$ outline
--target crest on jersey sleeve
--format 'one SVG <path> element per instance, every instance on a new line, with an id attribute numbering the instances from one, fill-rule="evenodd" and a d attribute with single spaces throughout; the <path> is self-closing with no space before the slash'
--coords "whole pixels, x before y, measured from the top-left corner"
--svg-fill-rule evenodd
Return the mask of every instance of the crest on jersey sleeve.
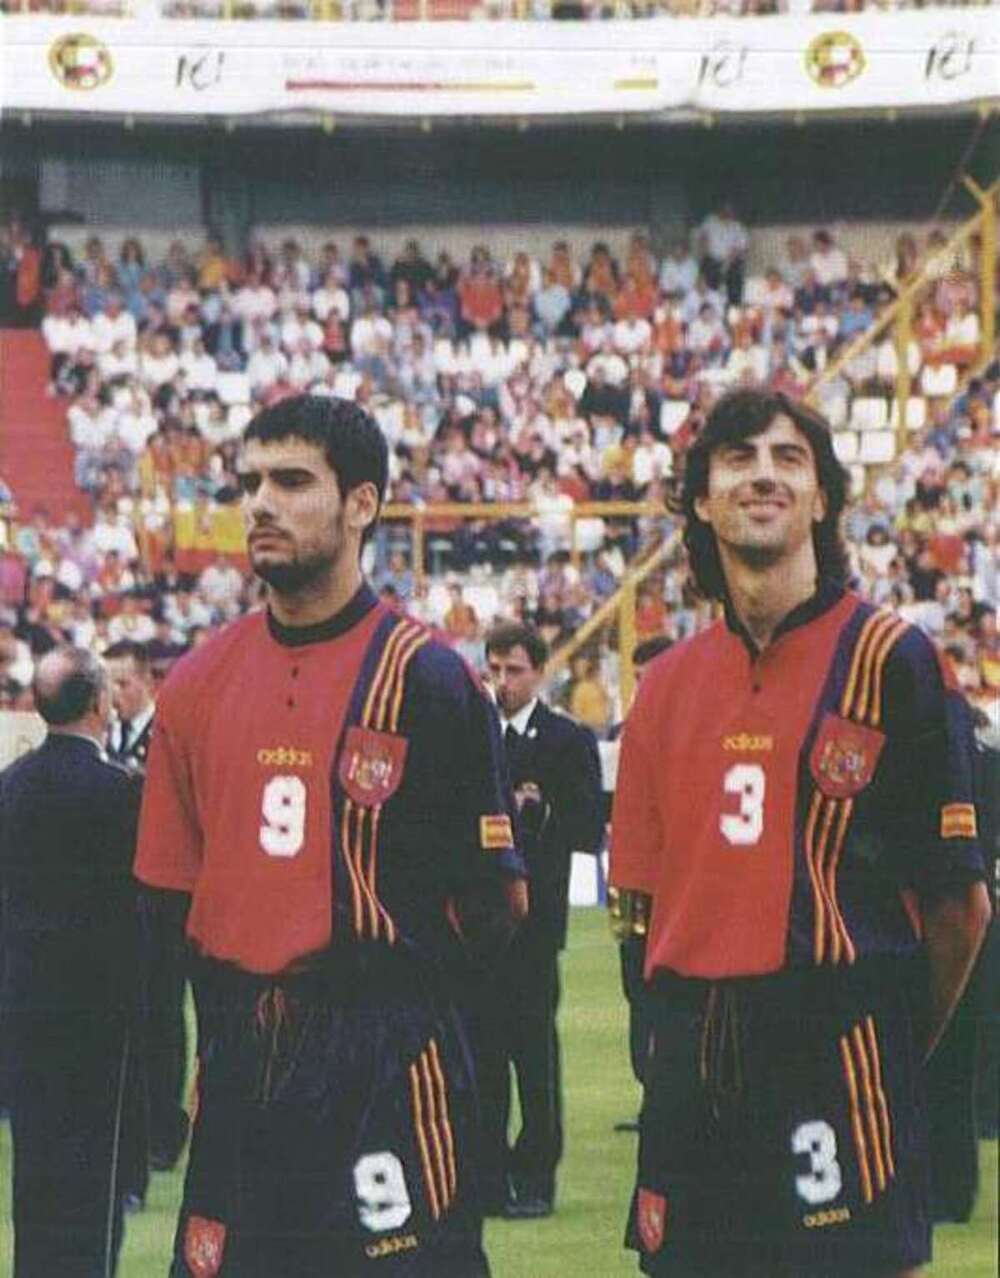
<path id="1" fill-rule="evenodd" d="M 637 1223 L 643 1251 L 648 1254 L 659 1252 L 666 1234 L 668 1210 L 665 1196 L 648 1189 L 640 1187 L 638 1191 L 637 1210 Z"/>
<path id="2" fill-rule="evenodd" d="M 380 806 L 397 790 L 402 780 L 408 745 L 407 739 L 398 735 L 380 732 L 357 725 L 348 728 L 344 744 L 340 754 L 338 773 L 339 780 L 348 796 L 356 803 L 365 807 Z"/>
<path id="3" fill-rule="evenodd" d="M 222 1222 L 192 1215 L 188 1220 L 185 1232 L 184 1256 L 187 1267 L 194 1278 L 213 1278 L 221 1270 L 226 1238 L 226 1226 Z"/>
<path id="4" fill-rule="evenodd" d="M 857 794 L 871 782 L 885 741 L 883 733 L 827 712 L 821 723 L 810 755 L 810 768 L 816 784 L 825 795 L 834 798 L 845 798 Z"/>

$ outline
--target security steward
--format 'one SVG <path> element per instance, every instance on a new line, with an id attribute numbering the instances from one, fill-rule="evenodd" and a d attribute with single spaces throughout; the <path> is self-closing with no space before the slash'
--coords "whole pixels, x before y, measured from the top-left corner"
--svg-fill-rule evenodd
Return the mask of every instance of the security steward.
<path id="1" fill-rule="evenodd" d="M 148 1102 L 149 1163 L 154 1171 L 168 1171 L 178 1163 L 191 1124 L 182 1103 L 187 1054 L 184 1001 L 187 978 L 185 947 L 176 936 L 148 925 L 140 912 L 143 954 L 145 1041 L 143 1068 Z M 145 644 L 121 639 L 104 652 L 111 680 L 112 700 L 117 719 L 108 736 L 108 754 L 142 779 L 155 725 L 155 684 L 150 653 Z"/>
<path id="2" fill-rule="evenodd" d="M 119 1151 L 123 1102 L 135 1013 L 138 944 L 132 871 L 140 788 L 124 769 L 106 760 L 102 747 L 111 715 L 109 681 L 102 663 L 88 651 L 60 645 L 38 661 L 33 686 L 36 707 L 49 728 L 43 744 L 0 773 L 0 894 L 3 916 L 2 1040 L 9 1067 L 13 1162 L 14 1278 L 106 1278 L 114 1273 L 123 1230 Z"/>
<path id="3" fill-rule="evenodd" d="M 560 993 L 558 955 L 566 940 L 569 880 L 572 852 L 597 853 L 603 834 L 603 808 L 599 757 L 593 732 L 552 709 L 537 697 L 549 651 L 543 639 L 532 628 L 514 623 L 497 626 L 486 637 L 487 668 L 500 711 L 511 782 L 519 814 L 521 842 L 529 870 L 529 911 L 487 993 L 475 1038 L 483 1114 L 485 1210 L 512 1220 L 548 1217 L 554 1210 L 557 1166 L 563 1149 L 560 1053 L 556 1022 Z M 511 1094 L 510 1065 L 516 1075 L 522 1126 L 512 1149 L 507 1138 Z"/>

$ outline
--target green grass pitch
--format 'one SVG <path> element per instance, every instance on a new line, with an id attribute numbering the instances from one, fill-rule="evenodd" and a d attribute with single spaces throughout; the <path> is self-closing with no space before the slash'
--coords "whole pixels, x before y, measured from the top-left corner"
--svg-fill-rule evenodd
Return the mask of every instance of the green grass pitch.
<path id="1" fill-rule="evenodd" d="M 561 1018 L 563 1044 L 567 1149 L 561 1171 L 558 1213 L 541 1222 L 487 1222 L 486 1240 L 495 1278 L 561 1278 L 584 1274 L 591 1278 L 621 1278 L 638 1272 L 633 1259 L 621 1246 L 624 1216 L 631 1188 L 636 1137 L 612 1132 L 615 1121 L 635 1115 L 639 1093 L 630 1076 L 625 1045 L 625 1011 L 620 992 L 616 952 L 601 910 L 573 910 L 569 947 L 562 961 L 564 991 Z M 935 1278 L 997 1278 L 997 1142 L 981 1144 L 982 1187 L 974 1218 L 968 1225 L 940 1227 L 935 1234 L 935 1263 L 928 1272 Z M 118 1278 L 154 1278 L 165 1275 L 181 1184 L 181 1173 L 154 1175 L 146 1211 L 130 1218 Z M 0 1126 L 0 1276 L 11 1273 L 10 1182 L 9 1130 Z"/>

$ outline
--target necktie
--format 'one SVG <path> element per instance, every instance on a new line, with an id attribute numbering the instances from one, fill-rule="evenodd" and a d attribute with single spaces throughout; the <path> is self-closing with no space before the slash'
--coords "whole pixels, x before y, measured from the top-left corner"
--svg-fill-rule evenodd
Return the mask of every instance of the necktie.
<path id="1" fill-rule="evenodd" d="M 124 754 L 129 744 L 131 735 L 131 721 L 122 719 L 120 727 L 119 748 L 119 754 Z"/>
<path id="2" fill-rule="evenodd" d="M 505 745 L 508 751 L 512 753 L 516 750 L 521 736 L 512 724 L 508 724 L 505 729 L 504 737 Z"/>

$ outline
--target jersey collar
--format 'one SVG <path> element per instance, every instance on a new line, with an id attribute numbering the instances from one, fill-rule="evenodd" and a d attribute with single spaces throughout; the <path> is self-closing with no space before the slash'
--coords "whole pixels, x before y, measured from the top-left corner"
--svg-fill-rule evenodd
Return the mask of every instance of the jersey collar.
<path id="1" fill-rule="evenodd" d="M 279 622 L 268 609 L 266 613 L 267 626 L 271 637 L 285 647 L 297 647 L 334 639 L 346 633 L 361 621 L 377 604 L 377 597 L 367 583 L 363 583 L 348 603 L 339 611 L 323 621 L 304 626 L 286 626 Z"/>
<path id="2" fill-rule="evenodd" d="M 843 587 L 821 580 L 815 592 L 811 597 L 795 607 L 779 622 L 772 635 L 771 644 L 784 634 L 814 620 L 829 610 L 843 598 L 845 591 Z M 724 604 L 725 619 L 728 629 L 742 641 L 754 659 L 759 655 L 759 650 L 727 598 Z"/>

